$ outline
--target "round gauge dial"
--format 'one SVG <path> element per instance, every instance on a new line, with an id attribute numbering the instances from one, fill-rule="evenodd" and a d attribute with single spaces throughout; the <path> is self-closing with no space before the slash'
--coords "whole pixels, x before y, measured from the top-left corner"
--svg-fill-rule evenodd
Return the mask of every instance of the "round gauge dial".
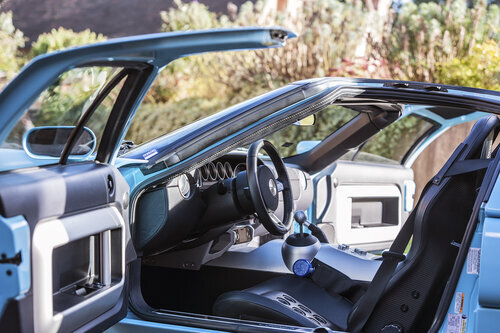
<path id="1" fill-rule="evenodd" d="M 217 161 L 216 166 L 218 177 L 219 180 L 222 180 L 226 178 L 226 174 L 225 169 L 222 163 Z"/>
<path id="2" fill-rule="evenodd" d="M 208 165 L 205 165 L 200 168 L 199 168 L 202 180 L 204 181 L 208 181 L 210 176 L 210 174 L 209 170 Z"/>
<path id="3" fill-rule="evenodd" d="M 214 163 L 210 162 L 208 165 L 209 175 L 209 180 L 212 181 L 216 181 L 218 176 L 217 169 Z"/>
<path id="4" fill-rule="evenodd" d="M 237 176 L 238 173 L 242 171 L 245 171 L 246 169 L 246 165 L 243 163 L 239 163 L 235 168 L 233 172 L 234 176 Z"/>
<path id="5" fill-rule="evenodd" d="M 178 181 L 177 183 L 180 194 L 185 198 L 187 198 L 190 196 L 191 192 L 191 186 L 189 178 L 187 174 L 183 174 L 178 177 Z"/>
<path id="6" fill-rule="evenodd" d="M 227 178 L 231 178 L 234 177 L 233 169 L 232 168 L 229 162 L 225 162 L 224 165 L 225 173 Z"/>
<path id="7" fill-rule="evenodd" d="M 203 179 L 201 169 L 196 169 L 193 174 L 193 177 L 195 181 L 195 186 L 199 188 L 202 187 L 203 183 Z"/>

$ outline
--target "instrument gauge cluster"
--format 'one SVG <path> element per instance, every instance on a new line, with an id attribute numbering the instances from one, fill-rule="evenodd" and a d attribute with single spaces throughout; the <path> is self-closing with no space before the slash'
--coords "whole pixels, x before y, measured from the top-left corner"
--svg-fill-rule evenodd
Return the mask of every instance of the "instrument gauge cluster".
<path id="1" fill-rule="evenodd" d="M 216 162 L 211 162 L 199 168 L 194 172 L 199 176 L 200 188 L 204 184 L 211 183 L 234 177 L 235 173 L 233 167 L 229 162 L 218 161 Z"/>

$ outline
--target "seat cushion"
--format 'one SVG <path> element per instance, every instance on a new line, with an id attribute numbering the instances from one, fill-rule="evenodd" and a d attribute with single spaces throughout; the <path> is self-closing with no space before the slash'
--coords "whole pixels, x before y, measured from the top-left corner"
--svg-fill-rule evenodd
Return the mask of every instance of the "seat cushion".
<path id="1" fill-rule="evenodd" d="M 308 279 L 290 275 L 275 278 L 241 291 L 233 291 L 222 294 L 216 301 L 213 307 L 214 314 L 219 316 L 250 320 L 262 321 L 310 327 L 324 326 L 338 330 L 345 330 L 347 325 L 347 319 L 353 305 L 350 301 L 339 295 L 332 295 Z"/>

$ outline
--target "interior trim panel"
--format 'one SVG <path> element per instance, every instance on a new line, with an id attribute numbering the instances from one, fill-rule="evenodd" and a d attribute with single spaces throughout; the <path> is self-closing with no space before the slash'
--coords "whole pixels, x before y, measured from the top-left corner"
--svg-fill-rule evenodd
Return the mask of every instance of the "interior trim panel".
<path id="1" fill-rule="evenodd" d="M 249 252 L 237 251 L 229 251 L 220 257 L 208 262 L 207 266 L 221 267 L 251 270 L 261 270 L 279 273 L 291 273 L 285 265 L 281 253 L 281 248 L 284 240 L 278 239 L 269 242 Z M 315 258 L 321 261 L 329 264 L 339 270 L 353 280 L 364 281 L 371 281 L 380 265 L 381 261 L 371 259 L 372 257 L 368 254 L 360 255 L 348 249 L 342 250 L 327 244 L 323 244 Z"/>

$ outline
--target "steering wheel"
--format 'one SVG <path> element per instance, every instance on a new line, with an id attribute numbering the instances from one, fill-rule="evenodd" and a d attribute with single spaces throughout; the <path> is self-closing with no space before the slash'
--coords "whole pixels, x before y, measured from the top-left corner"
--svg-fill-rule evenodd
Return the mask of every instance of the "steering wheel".
<path id="1" fill-rule="evenodd" d="M 251 145 L 248 151 L 246 160 L 247 178 L 250 197 L 259 220 L 270 233 L 277 236 L 283 235 L 289 231 L 293 221 L 293 211 L 294 205 L 290 181 L 284 164 L 277 150 L 269 141 L 263 140 L 259 140 Z M 258 154 L 261 149 L 267 153 L 271 160 L 278 175 L 277 180 L 269 168 L 265 165 L 258 166 Z M 274 213 L 278 207 L 280 191 L 282 193 L 284 205 L 284 212 L 282 222 Z"/>

